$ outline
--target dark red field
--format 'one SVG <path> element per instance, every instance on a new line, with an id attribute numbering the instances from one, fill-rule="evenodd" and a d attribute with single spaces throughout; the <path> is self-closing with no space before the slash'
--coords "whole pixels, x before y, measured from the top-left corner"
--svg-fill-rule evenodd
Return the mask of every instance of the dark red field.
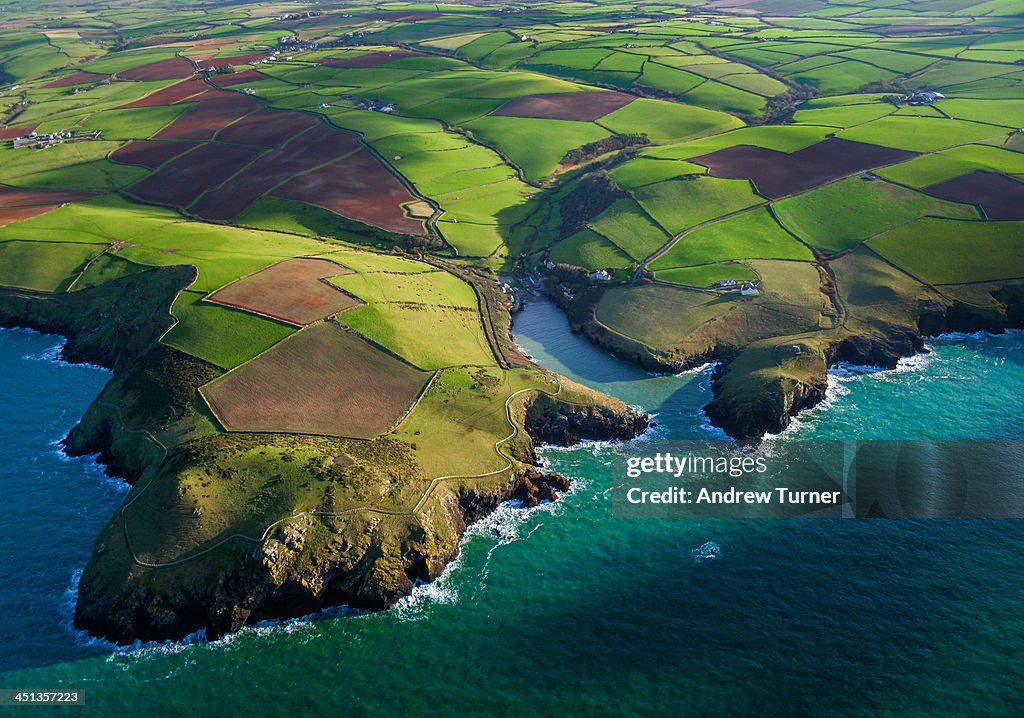
<path id="1" fill-rule="evenodd" d="M 212 75 L 211 80 L 221 87 L 230 87 L 242 84 L 252 83 L 268 79 L 269 76 L 255 69 L 251 69 L 231 74 L 217 75 Z"/>
<path id="2" fill-rule="evenodd" d="M 36 217 L 56 209 L 61 205 L 39 205 L 26 207 L 6 208 L 0 208 L 0 226 L 5 226 L 12 223 Z"/>
<path id="3" fill-rule="evenodd" d="M 253 97 L 231 92 L 210 91 L 197 98 L 197 104 L 180 116 L 154 137 L 158 139 L 174 139 L 205 140 L 212 139 L 215 134 L 228 124 L 262 107 L 263 103 Z"/>
<path id="4" fill-rule="evenodd" d="M 269 109 L 260 109 L 221 131 L 217 136 L 218 141 L 274 147 L 279 147 L 300 133 L 319 123 L 318 117 L 303 113 Z"/>
<path id="5" fill-rule="evenodd" d="M 353 57 L 339 58 L 323 58 L 320 62 L 326 66 L 336 68 L 348 68 L 352 69 L 377 67 L 403 58 L 417 56 L 417 53 L 405 51 L 395 51 L 393 52 L 375 52 Z"/>
<path id="6" fill-rule="evenodd" d="M 110 158 L 117 162 L 143 166 L 151 169 L 155 169 L 166 162 L 198 146 L 196 142 L 188 142 L 142 140 L 135 140 L 111 153 Z"/>
<path id="7" fill-rule="evenodd" d="M 722 178 L 751 180 L 759 193 L 770 199 L 776 199 L 803 191 L 839 178 L 877 167 L 903 161 L 915 157 L 916 153 L 834 138 L 830 138 L 789 154 L 754 146 L 738 145 L 689 159 L 709 168 L 709 175 Z"/>
<path id="8" fill-rule="evenodd" d="M 206 298 L 210 301 L 266 316 L 289 323 L 304 326 L 362 304 L 359 300 L 341 291 L 324 279 L 344 274 L 350 274 L 351 270 L 327 260 L 310 258 L 297 258 L 284 261 L 223 287 Z"/>
<path id="9" fill-rule="evenodd" d="M 119 78 L 127 80 L 144 81 L 182 79 L 189 77 L 193 74 L 194 68 L 191 63 L 181 58 L 176 57 L 147 64 L 118 73 Z"/>
<path id="10" fill-rule="evenodd" d="M 989 219 L 999 220 L 1024 219 L 1024 183 L 1001 174 L 979 170 L 944 182 L 925 187 L 924 191 L 934 196 L 948 200 L 980 205 Z"/>
<path id="11" fill-rule="evenodd" d="M 92 194 L 83 192 L 38 190 L 23 189 L 0 184 L 0 209 L 23 207 L 31 207 L 43 205 L 53 205 L 84 200 L 93 196 Z"/>
<path id="12" fill-rule="evenodd" d="M 138 108 L 174 104 L 187 99 L 197 99 L 198 95 L 209 91 L 209 86 L 199 79 L 188 79 L 157 91 L 143 98 L 121 106 L 123 108 Z"/>
<path id="13" fill-rule="evenodd" d="M 586 121 L 596 120 L 632 102 L 635 98 L 627 94 L 610 91 L 595 91 L 593 92 L 578 92 L 556 93 L 518 97 L 509 101 L 490 114 L 498 116 Z"/>
<path id="14" fill-rule="evenodd" d="M 98 82 L 109 77 L 109 75 L 94 73 L 84 71 L 80 71 L 65 76 L 51 82 L 43 86 L 47 89 L 62 88 L 82 84 Z"/>
<path id="15" fill-rule="evenodd" d="M 220 57 L 215 57 L 203 60 L 198 63 L 201 68 L 211 68 L 221 66 L 238 65 L 242 65 L 264 60 L 268 57 L 268 53 L 255 53 L 250 54 Z"/>
<path id="16" fill-rule="evenodd" d="M 416 200 L 400 181 L 366 150 L 360 151 L 315 171 L 299 176 L 273 192 L 274 196 L 306 202 L 361 222 L 404 234 L 424 234 L 423 223 L 405 216 L 400 204 Z"/>
<path id="17" fill-rule="evenodd" d="M 55 209 L 68 202 L 80 201 L 91 198 L 92 194 L 83 192 L 28 190 L 8 186 L 0 184 L 0 226 L 42 215 Z"/>
<path id="18" fill-rule="evenodd" d="M 252 147 L 211 143 L 202 145 L 192 152 L 170 162 L 157 172 L 130 187 L 128 191 L 145 201 L 161 204 L 167 204 L 183 208 L 189 205 L 206 190 L 220 184 L 242 167 L 257 157 L 262 150 Z"/>
<path id="19" fill-rule="evenodd" d="M 12 127 L 0 127 L 0 141 L 13 139 L 22 137 L 35 130 L 38 125 L 35 124 Z"/>
<path id="20" fill-rule="evenodd" d="M 353 136 L 319 125 L 296 137 L 284 147 L 270 152 L 255 161 L 222 187 L 206 194 L 189 210 L 202 218 L 214 220 L 229 220 L 241 213 L 255 200 L 295 175 L 317 166 L 330 158 L 337 157 L 356 151 L 359 145 Z"/>

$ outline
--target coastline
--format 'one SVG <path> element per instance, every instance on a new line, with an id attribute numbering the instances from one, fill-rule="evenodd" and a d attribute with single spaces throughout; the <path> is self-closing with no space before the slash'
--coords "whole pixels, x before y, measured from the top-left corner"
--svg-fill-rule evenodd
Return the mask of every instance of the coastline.
<path id="1" fill-rule="evenodd" d="M 136 641 L 181 640 L 201 629 L 211 639 L 235 632 L 247 624 L 298 617 L 339 605 L 371 610 L 385 609 L 411 593 L 416 584 L 435 580 L 458 555 L 467 527 L 495 510 L 504 502 L 515 498 L 528 506 L 555 499 L 570 486 L 565 478 L 528 468 L 515 471 L 511 478 L 485 481 L 480 487 L 445 489 L 425 516 L 388 519 L 397 533 L 398 544 L 377 544 L 375 540 L 358 539 L 356 544 L 343 543 L 308 554 L 302 545 L 325 528 L 334 532 L 353 532 L 333 517 L 316 515 L 283 520 L 278 531 L 257 541 L 257 549 L 239 545 L 223 545 L 210 560 L 198 556 L 183 567 L 148 568 L 133 558 L 111 575 L 108 568 L 97 576 L 97 560 L 105 564 L 112 553 L 133 555 L 120 512 L 97 540 L 93 557 L 79 578 L 73 626 L 121 645 L 134 645 Z M 67 456 L 95 454 L 107 475 L 117 475 L 134 486 L 124 505 L 131 503 L 163 471 L 170 455 L 145 448 L 147 417 L 136 417 L 144 428 L 128 430 L 118 411 L 111 415 L 104 397 L 138 372 L 138 364 L 153 353 L 160 331 L 154 332 L 147 346 L 120 341 L 105 342 L 104 351 L 74 351 L 83 338 L 80 328 L 66 319 L 47 315 L 31 298 L 21 296 L 13 312 L 0 295 L 0 322 L 61 336 L 66 340 L 60 361 L 92 360 L 113 369 L 106 385 L 62 443 Z M 524 429 L 529 448 L 547 442 L 574 443 L 582 437 L 629 438 L 647 427 L 646 420 L 625 407 L 608 409 L 592 404 L 576 406 L 540 393 L 508 417 L 515 435 Z M 419 537 L 439 521 L 443 524 L 443 535 L 424 544 Z M 378 519 L 354 516 L 344 523 L 372 527 Z M 536 459 L 533 448 L 526 449 L 525 465 Z M 150 316 L 155 317 L 165 312 L 157 301 Z M 383 560 L 389 567 L 383 574 L 373 566 Z M 114 321 L 121 333 L 132 329 Z M 136 350 L 130 361 L 125 356 L 130 349 Z"/>
<path id="2" fill-rule="evenodd" d="M 592 296 L 580 307 L 557 292 L 548 292 L 549 297 L 565 314 L 572 330 L 613 355 L 653 373 L 677 374 L 713 366 L 712 399 L 703 409 L 711 424 L 739 442 L 756 441 L 781 434 L 803 412 L 817 407 L 827 400 L 829 372 L 842 364 L 893 370 L 902 359 L 928 353 L 924 340 L 942 337 L 970 336 L 978 331 L 996 335 L 1024 328 L 1024 294 L 1004 289 L 994 289 L 990 294 L 1001 310 L 982 309 L 955 301 L 931 301 L 918 307 L 918 314 L 907 325 L 869 324 L 855 331 L 844 331 L 811 350 L 820 364 L 800 373 L 808 378 L 794 378 L 785 372 L 769 372 L 769 378 L 756 380 L 756 390 L 745 389 L 728 396 L 730 382 L 738 379 L 729 376 L 749 347 L 713 345 L 701 352 L 680 357 L 667 355 L 606 327 L 596 316 L 597 303 Z M 786 336 L 753 344 L 786 344 Z"/>

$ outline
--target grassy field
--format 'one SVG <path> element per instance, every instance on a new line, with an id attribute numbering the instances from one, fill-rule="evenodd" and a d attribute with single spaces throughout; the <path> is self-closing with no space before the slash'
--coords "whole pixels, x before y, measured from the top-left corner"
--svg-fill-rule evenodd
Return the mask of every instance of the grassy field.
<path id="1" fill-rule="evenodd" d="M 591 123 L 557 120 L 542 120 L 512 117 L 487 117 L 467 124 L 466 129 L 472 132 L 475 138 L 498 149 L 522 170 L 527 179 L 536 182 L 542 180 L 551 173 L 569 150 L 607 137 L 611 133 Z"/>
<path id="2" fill-rule="evenodd" d="M 664 230 L 656 224 L 640 205 L 630 199 L 621 199 L 613 204 L 589 224 L 593 231 L 609 240 L 622 251 L 637 260 L 643 259 L 661 248 L 670 239 Z"/>
<path id="3" fill-rule="evenodd" d="M 614 288 L 605 293 L 597 310 L 597 317 L 600 322 L 618 333 L 653 347 L 667 347 L 683 341 L 705 323 L 725 315 L 740 300 L 738 295 L 719 295 L 660 285 L 651 285 L 644 287 Z"/>
<path id="4" fill-rule="evenodd" d="M 18 241 L 0 241 L 0 285 L 50 292 L 65 289 L 89 261 L 106 249 L 105 245 L 98 244 Z"/>
<path id="5" fill-rule="evenodd" d="M 419 368 L 427 370 L 459 365 L 493 365 L 495 360 L 483 331 L 478 311 L 413 303 L 375 303 L 346 312 L 340 319 L 343 323 L 397 354 Z"/>
<path id="6" fill-rule="evenodd" d="M 689 162 L 672 160 L 663 160 L 640 157 L 626 162 L 614 168 L 610 173 L 620 187 L 630 190 L 650 184 L 687 175 L 706 173 L 706 167 Z"/>
<path id="7" fill-rule="evenodd" d="M 660 281 L 695 287 L 708 287 L 719 281 L 732 279 L 737 281 L 750 280 L 756 280 L 757 276 L 744 264 L 737 262 L 727 262 L 723 263 L 714 263 L 696 266 L 656 270 L 655 276 Z"/>
<path id="8" fill-rule="evenodd" d="M 763 198 L 755 194 L 749 181 L 704 177 L 690 180 L 671 180 L 639 188 L 634 193 L 638 202 L 660 225 L 673 234 L 718 217 L 764 202 Z"/>
<path id="9" fill-rule="evenodd" d="M 603 236 L 589 230 L 584 230 L 560 241 L 553 246 L 549 256 L 550 261 L 578 266 L 591 270 L 625 268 L 633 262 L 632 258 Z"/>
<path id="10" fill-rule="evenodd" d="M 472 287 L 452 274 L 439 270 L 407 274 L 395 274 L 388 272 L 370 272 L 345 274 L 333 277 L 330 281 L 350 293 L 369 303 L 414 303 L 473 309 L 477 307 L 478 299 Z"/>
<path id="11" fill-rule="evenodd" d="M 1009 129 L 986 124 L 941 118 L 896 116 L 889 116 L 839 132 L 837 136 L 843 139 L 880 145 L 917 152 L 928 152 L 984 139 L 1008 134 Z"/>
<path id="12" fill-rule="evenodd" d="M 782 228 L 767 209 L 760 208 L 706 225 L 686 234 L 667 252 L 650 265 L 655 270 L 689 266 L 750 258 L 812 260 L 813 256 L 810 250 Z"/>
<path id="13" fill-rule="evenodd" d="M 853 177 L 775 203 L 773 207 L 776 214 L 787 228 L 808 243 L 824 252 L 837 252 L 848 249 L 873 236 L 927 215 L 967 219 L 979 219 L 978 211 L 972 206 L 947 202 L 887 182 Z"/>
<path id="14" fill-rule="evenodd" d="M 163 337 L 164 343 L 224 369 L 231 369 L 263 352 L 295 331 L 294 327 L 281 322 L 263 318 L 240 310 L 203 301 L 204 293 L 184 290 L 173 304 L 171 311 L 178 323 Z"/>
<path id="15" fill-rule="evenodd" d="M 915 158 L 907 162 L 882 169 L 879 174 L 888 179 L 915 187 L 924 187 L 951 179 L 975 170 L 982 170 L 1015 175 L 1024 175 L 1024 154 L 987 145 L 970 144 Z"/>
<path id="16" fill-rule="evenodd" d="M 925 218 L 897 228 L 869 240 L 868 245 L 884 257 L 913 276 L 932 284 L 980 282 L 1024 277 L 1024 244 L 1020 240 L 1024 222 L 971 222 Z"/>

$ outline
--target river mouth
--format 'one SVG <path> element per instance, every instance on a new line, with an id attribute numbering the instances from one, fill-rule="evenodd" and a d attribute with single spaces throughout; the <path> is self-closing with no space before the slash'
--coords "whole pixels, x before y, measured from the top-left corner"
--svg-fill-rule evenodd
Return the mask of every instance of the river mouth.
<path id="1" fill-rule="evenodd" d="M 515 341 L 540 365 L 580 383 L 620 399 L 650 414 L 656 425 L 644 438 L 725 440 L 729 437 L 718 428 L 712 426 L 702 410 L 711 399 L 711 365 L 678 374 L 653 374 L 598 347 L 582 335 L 573 334 L 563 311 L 547 299 L 532 299 L 514 316 L 512 330 Z"/>

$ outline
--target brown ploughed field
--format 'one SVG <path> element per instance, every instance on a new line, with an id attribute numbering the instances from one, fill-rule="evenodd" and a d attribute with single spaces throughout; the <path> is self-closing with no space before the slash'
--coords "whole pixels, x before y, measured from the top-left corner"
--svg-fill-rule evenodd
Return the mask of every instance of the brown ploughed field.
<path id="1" fill-rule="evenodd" d="M 196 100 L 210 89 L 201 79 L 188 79 L 157 91 L 143 98 L 121 106 L 121 109 L 149 107 L 174 104 L 187 99 Z"/>
<path id="2" fill-rule="evenodd" d="M 907 160 L 914 157 L 916 153 L 835 138 L 830 138 L 789 154 L 754 146 L 739 145 L 722 149 L 689 160 L 709 167 L 709 175 L 722 178 L 751 180 L 759 193 L 770 199 L 776 199 L 807 190 L 830 181 L 870 169 Z"/>
<path id="3" fill-rule="evenodd" d="M 59 204 L 84 200 L 92 197 L 92 193 L 69 191 L 59 191 L 24 189 L 0 184 L 0 208 L 28 207 L 42 205 Z"/>
<path id="4" fill-rule="evenodd" d="M 416 399 L 430 376 L 397 359 L 333 322 L 325 322 L 300 331 L 279 343 L 249 363 L 240 367 L 200 389 L 227 430 L 262 432 L 289 432 L 358 438 L 371 438 L 389 429 Z"/>
<path id="5" fill-rule="evenodd" d="M 245 65 L 264 60 L 268 57 L 268 53 L 255 53 L 241 55 L 221 57 L 215 57 L 203 60 L 198 63 L 201 68 L 212 68 L 222 66 Z"/>
<path id="6" fill-rule="evenodd" d="M 217 86 L 228 87 L 237 85 L 257 82 L 261 80 L 267 80 L 269 76 L 258 70 L 246 70 L 232 74 L 214 75 L 210 78 Z"/>
<path id="7" fill-rule="evenodd" d="M 215 91 L 210 91 L 197 98 L 198 102 L 155 136 L 156 139 L 178 139 L 201 140 L 212 139 L 215 134 L 228 124 L 262 107 L 262 103 L 254 98 L 236 93 Z"/>
<path id="8" fill-rule="evenodd" d="M 359 300 L 341 291 L 332 284 L 321 280 L 351 272 L 346 268 L 331 261 L 320 259 L 298 258 L 284 261 L 231 283 L 208 296 L 206 300 L 270 317 L 293 324 L 304 326 L 362 304 Z"/>
<path id="9" fill-rule="evenodd" d="M 303 113 L 269 109 L 260 109 L 219 132 L 217 136 L 217 141 L 245 144 L 261 145 L 267 147 L 280 147 L 298 134 L 319 123 L 319 118 Z"/>
<path id="10" fill-rule="evenodd" d="M 977 170 L 956 178 L 924 188 L 924 192 L 946 200 L 980 205 L 989 219 L 998 220 L 1024 219 L 1024 183 L 1001 174 Z"/>
<path id="11" fill-rule="evenodd" d="M 238 215 L 258 198 L 295 175 L 309 170 L 331 159 L 356 151 L 359 145 L 353 136 L 319 125 L 297 136 L 285 146 L 264 155 L 245 168 L 227 184 L 205 195 L 191 207 L 191 212 L 206 219 L 217 220 L 228 220 Z"/>
<path id="12" fill-rule="evenodd" d="M 91 198 L 93 194 L 82 192 L 38 190 L 28 190 L 4 185 L 0 185 L 0 226 L 2 226 L 41 215 L 58 208 L 61 204 L 85 200 Z"/>
<path id="13" fill-rule="evenodd" d="M 147 64 L 117 73 L 119 78 L 126 80 L 143 81 L 150 81 L 189 78 L 194 72 L 194 68 L 191 63 L 182 58 L 175 57 Z"/>
<path id="14" fill-rule="evenodd" d="M 22 137 L 35 130 L 38 125 L 35 124 L 12 127 L 0 127 L 0 141 L 8 140 Z"/>
<path id="15" fill-rule="evenodd" d="M 401 204 L 415 200 L 402 183 L 373 156 L 365 150 L 360 150 L 327 166 L 297 177 L 273 192 L 274 196 L 306 202 L 367 224 L 377 226 L 396 233 L 420 235 L 424 233 L 423 222 L 405 216 Z"/>
<path id="16" fill-rule="evenodd" d="M 220 184 L 242 167 L 257 157 L 261 150 L 253 147 L 217 144 L 203 144 L 195 150 L 168 163 L 160 170 L 130 187 L 128 191 L 145 201 L 185 208 L 205 191 Z"/>
<path id="17" fill-rule="evenodd" d="M 139 165 L 150 169 L 154 169 L 188 151 L 197 147 L 198 143 L 190 142 L 143 140 L 135 140 L 124 146 L 117 149 L 110 155 L 110 159 L 119 163 Z"/>
<path id="18" fill-rule="evenodd" d="M 596 120 L 632 102 L 635 98 L 627 94 L 611 91 L 595 91 L 591 92 L 570 92 L 522 96 L 508 101 L 490 114 L 498 116 L 585 121 Z"/>
<path id="19" fill-rule="evenodd" d="M 109 77 L 109 75 L 95 73 L 84 71 L 79 71 L 60 78 L 44 85 L 44 89 L 51 89 L 68 87 L 76 85 L 97 82 L 101 81 Z"/>
<path id="20" fill-rule="evenodd" d="M 406 57 L 413 57 L 419 54 L 407 51 L 394 51 L 392 52 L 375 52 L 353 57 L 339 58 L 324 58 L 319 61 L 327 67 L 347 69 L 356 69 L 377 67 Z"/>

